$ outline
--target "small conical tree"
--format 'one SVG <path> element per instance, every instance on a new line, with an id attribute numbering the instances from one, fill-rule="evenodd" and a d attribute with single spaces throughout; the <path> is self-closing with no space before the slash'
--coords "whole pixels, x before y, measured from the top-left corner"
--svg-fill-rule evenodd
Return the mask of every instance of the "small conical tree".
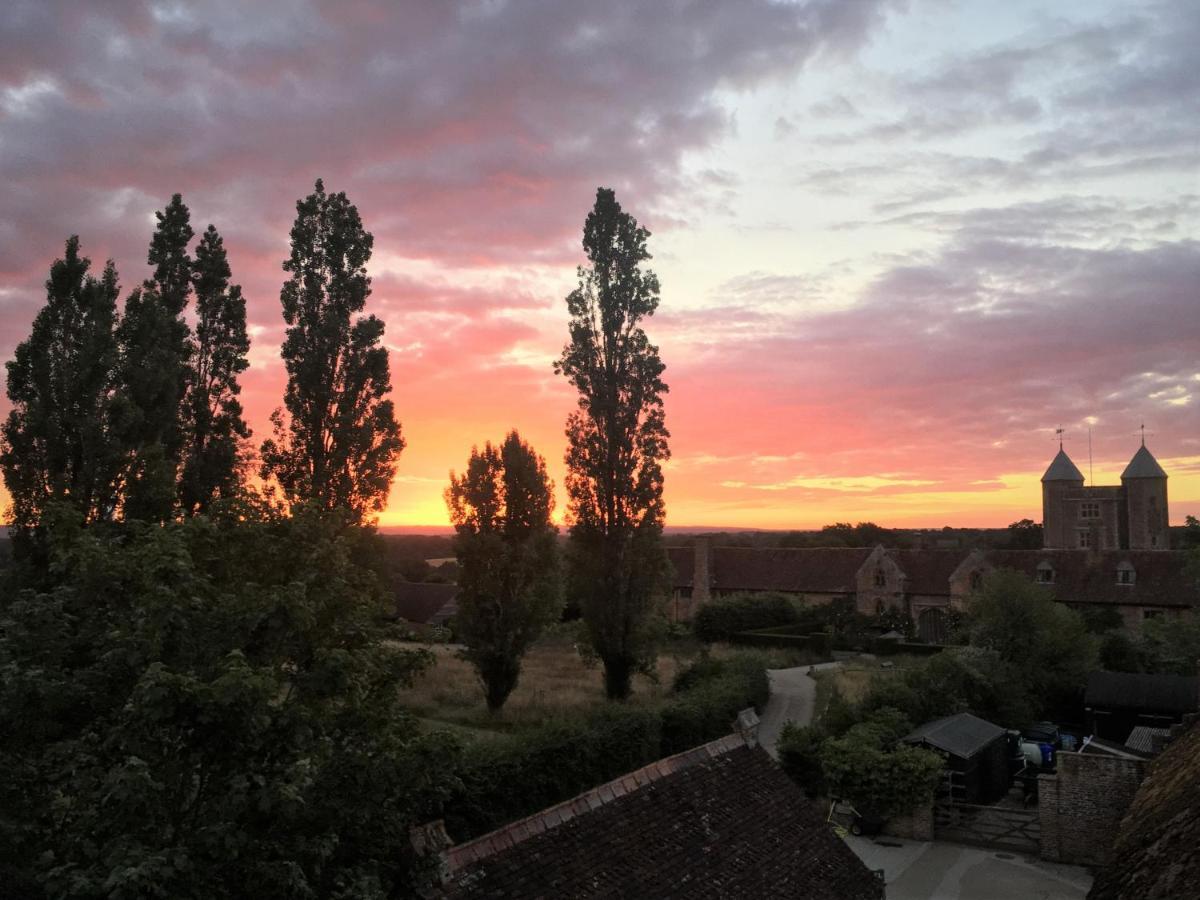
<path id="1" fill-rule="evenodd" d="M 13 359 L 7 363 L 7 393 L 13 407 L 0 430 L 0 466 L 12 503 L 10 520 L 21 538 L 30 534 L 51 502 L 61 502 L 73 507 L 83 525 L 112 518 L 116 500 L 116 484 L 121 463 L 121 452 L 112 432 L 110 417 L 117 349 L 114 331 L 119 290 L 117 274 L 111 260 L 99 279 L 89 275 L 90 259 L 80 256 L 78 236 L 68 239 L 64 256 L 53 264 L 46 285 L 47 302 L 36 317 L 29 338 L 17 346 Z"/>
<path id="2" fill-rule="evenodd" d="M 173 515 L 176 497 L 176 479 L 182 445 L 181 406 L 186 388 L 191 351 L 190 330 L 183 316 L 190 290 L 191 262 L 187 247 L 193 235 L 187 208 L 177 193 L 163 212 L 155 213 L 159 223 L 150 245 L 147 261 L 155 266 L 154 277 L 129 295 L 118 331 L 120 349 L 119 380 L 121 385 L 118 424 L 129 455 L 125 482 L 123 512 L 125 518 L 164 522 Z"/>
<path id="3" fill-rule="evenodd" d="M 312 194 L 297 203 L 297 216 L 291 232 L 292 252 L 282 267 L 292 275 L 280 291 L 283 314 L 288 327 L 281 353 L 288 375 L 284 406 L 273 413 L 274 438 L 263 443 L 261 477 L 275 479 L 291 504 L 311 502 L 326 510 L 342 510 L 359 523 L 385 507 L 399 452 L 405 447 L 400 427 L 394 416 L 387 349 L 381 344 L 385 324 L 374 316 L 358 317 L 371 290 L 366 270 L 374 237 L 364 229 L 357 210 L 344 193 L 327 194 L 319 179 Z"/>
<path id="4" fill-rule="evenodd" d="M 609 698 L 625 698 L 632 691 L 632 674 L 652 662 L 655 652 L 652 623 L 655 605 L 663 589 L 667 564 L 661 540 L 664 519 L 662 462 L 669 457 L 662 396 L 668 389 L 661 377 L 665 366 L 639 323 L 658 308 L 659 283 L 654 273 L 641 267 L 650 256 L 645 244 L 649 233 L 621 209 L 612 190 L 601 188 L 584 225 L 583 246 L 590 265 L 579 268 L 579 286 L 567 298 L 571 337 L 555 367 L 579 392 L 578 403 L 567 422 L 566 487 L 568 498 L 570 591 L 579 601 L 592 641 L 604 665 L 606 690 Z"/>
<path id="5" fill-rule="evenodd" d="M 522 657 L 548 624 L 561 614 L 561 590 L 557 559 L 557 530 L 551 522 L 554 492 L 542 458 L 513 430 L 498 449 L 487 442 L 482 451 L 474 448 L 462 476 L 451 473 L 446 500 L 456 532 L 455 546 L 459 567 L 456 630 L 484 687 L 489 710 L 499 710 L 518 683 Z"/>
<path id="6" fill-rule="evenodd" d="M 187 516 L 206 512 L 215 499 L 237 496 L 243 484 L 243 443 L 251 434 L 243 419 L 238 377 L 248 366 L 249 341 L 246 329 L 246 310 L 240 287 L 229 283 L 231 273 L 222 239 L 211 224 L 198 244 L 192 273 L 196 310 L 196 328 L 183 412 L 183 453 L 179 489 L 180 507 Z"/>

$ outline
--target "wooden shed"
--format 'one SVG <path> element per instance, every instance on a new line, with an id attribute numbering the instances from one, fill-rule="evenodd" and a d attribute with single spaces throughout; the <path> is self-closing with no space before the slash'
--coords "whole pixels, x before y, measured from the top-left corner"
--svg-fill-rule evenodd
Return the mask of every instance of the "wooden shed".
<path id="1" fill-rule="evenodd" d="M 951 798 L 959 802 L 985 804 L 994 802 L 1008 790 L 1011 782 L 1007 758 L 1005 729 L 969 713 L 961 713 L 926 723 L 903 738 L 903 742 L 915 746 L 922 746 L 937 751 L 945 758 L 951 787 Z"/>

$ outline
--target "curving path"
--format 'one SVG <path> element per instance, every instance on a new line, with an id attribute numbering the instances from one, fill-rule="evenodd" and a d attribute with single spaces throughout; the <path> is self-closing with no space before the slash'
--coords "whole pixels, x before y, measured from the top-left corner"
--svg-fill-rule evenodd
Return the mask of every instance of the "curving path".
<path id="1" fill-rule="evenodd" d="M 814 713 L 816 683 L 808 674 L 810 669 L 822 670 L 842 665 L 837 661 L 815 665 L 767 671 L 770 684 L 770 696 L 762 716 L 758 732 L 759 742 L 773 758 L 777 758 L 776 745 L 784 723 L 793 722 L 802 726 L 810 724 Z"/>

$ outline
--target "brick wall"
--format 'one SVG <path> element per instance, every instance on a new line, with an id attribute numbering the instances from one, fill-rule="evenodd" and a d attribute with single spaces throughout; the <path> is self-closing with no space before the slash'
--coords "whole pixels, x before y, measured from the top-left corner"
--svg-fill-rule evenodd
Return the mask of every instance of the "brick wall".
<path id="1" fill-rule="evenodd" d="M 934 827 L 933 804 L 929 802 L 915 809 L 907 815 L 895 817 L 887 821 L 883 829 L 885 834 L 895 837 L 919 841 L 932 841 L 934 836 Z"/>
<path id="2" fill-rule="evenodd" d="M 1085 754 L 1065 753 L 1058 756 L 1056 774 L 1039 776 L 1039 815 L 1041 827 L 1041 857 L 1048 860 L 1078 865 L 1099 866 L 1106 862 L 1121 821 L 1147 771 L 1147 762 Z"/>

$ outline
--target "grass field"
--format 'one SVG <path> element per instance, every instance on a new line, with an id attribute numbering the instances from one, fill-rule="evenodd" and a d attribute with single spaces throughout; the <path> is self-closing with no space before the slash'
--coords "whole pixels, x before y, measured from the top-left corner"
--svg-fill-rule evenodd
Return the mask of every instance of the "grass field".
<path id="1" fill-rule="evenodd" d="M 534 725 L 554 716 L 575 712 L 605 703 L 601 666 L 587 666 L 569 639 L 557 635 L 538 642 L 524 658 L 520 682 L 498 715 L 487 711 L 481 686 L 471 664 L 460 657 L 457 646 L 432 645 L 437 662 L 414 686 L 401 691 L 402 702 L 428 725 L 441 722 L 459 729 L 482 729 L 488 731 L 511 731 Z M 656 702 L 669 692 L 674 675 L 695 657 L 698 647 L 689 644 L 659 654 L 655 680 L 641 674 L 635 677 L 633 703 Z"/>
<path id="2" fill-rule="evenodd" d="M 499 714 L 490 714 L 486 707 L 482 687 L 471 664 L 461 657 L 459 648 L 450 644 L 426 646 L 436 655 L 437 663 L 423 675 L 414 686 L 401 690 L 401 700 L 420 720 L 423 728 L 444 726 L 464 737 L 519 731 L 557 716 L 566 715 L 606 704 L 600 664 L 586 665 L 569 637 L 559 634 L 542 638 L 524 657 L 520 681 Z M 644 675 L 635 676 L 633 697 L 627 702 L 635 704 L 655 704 L 670 693 L 675 674 L 690 663 L 700 654 L 702 646 L 691 641 L 677 641 L 660 650 L 654 679 Z M 807 663 L 794 651 L 758 650 L 768 658 L 771 668 Z M 708 649 L 714 657 L 736 652 L 726 645 L 714 645 Z"/>

